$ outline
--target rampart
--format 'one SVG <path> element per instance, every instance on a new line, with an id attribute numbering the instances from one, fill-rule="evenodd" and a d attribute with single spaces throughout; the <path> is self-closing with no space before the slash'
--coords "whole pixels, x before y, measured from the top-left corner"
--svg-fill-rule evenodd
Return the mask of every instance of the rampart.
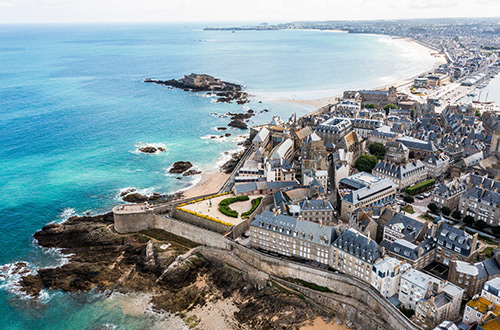
<path id="1" fill-rule="evenodd" d="M 331 310 L 351 327 L 356 329 L 379 330 L 402 329 L 416 330 L 420 329 L 384 298 L 370 285 L 352 277 L 342 274 L 324 270 L 288 260 L 275 257 L 243 246 L 225 236 L 213 231 L 188 222 L 183 219 L 175 219 L 171 217 L 165 208 L 164 212 L 155 212 L 151 209 L 131 214 L 121 214 L 115 211 L 115 229 L 120 232 L 132 232 L 152 228 L 159 228 L 205 246 L 200 250 L 208 257 L 215 258 L 246 272 L 251 276 L 275 280 L 293 289 L 314 302 Z M 331 292 L 316 291 L 289 281 L 289 279 L 298 279 L 328 288 Z"/>

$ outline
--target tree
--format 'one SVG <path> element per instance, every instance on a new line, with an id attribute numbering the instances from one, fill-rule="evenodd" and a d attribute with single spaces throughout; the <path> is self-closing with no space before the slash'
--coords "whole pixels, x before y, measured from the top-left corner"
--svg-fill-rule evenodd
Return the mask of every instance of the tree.
<path id="1" fill-rule="evenodd" d="M 492 233 L 496 236 L 498 236 L 496 237 L 500 236 L 500 226 L 496 226 L 492 227 Z"/>
<path id="2" fill-rule="evenodd" d="M 472 226 L 474 223 L 474 217 L 469 215 L 466 215 L 464 218 L 464 223 L 468 226 Z"/>
<path id="3" fill-rule="evenodd" d="M 373 168 L 374 168 L 378 161 L 377 157 L 372 155 L 364 154 L 365 155 L 361 155 L 356 161 L 354 167 L 360 171 L 369 172 L 370 174 Z"/>
<path id="4" fill-rule="evenodd" d="M 376 142 L 373 143 L 369 145 L 369 153 L 375 156 L 379 159 L 383 159 L 386 153 L 386 148 L 383 144 Z"/>
<path id="5" fill-rule="evenodd" d="M 449 216 L 451 213 L 451 209 L 449 207 L 445 206 L 444 205 L 441 209 L 442 214 L 446 216 Z"/>
<path id="6" fill-rule="evenodd" d="M 427 207 L 431 213 L 436 214 L 438 214 L 439 210 L 438 204 L 437 206 L 435 203 L 429 203 Z"/>
<path id="7" fill-rule="evenodd" d="M 404 202 L 408 203 L 412 203 L 414 202 L 414 198 L 413 197 L 409 195 L 405 195 L 403 199 L 404 201 Z"/>
<path id="8" fill-rule="evenodd" d="M 456 210 L 452 212 L 451 215 L 455 220 L 460 220 L 462 217 L 462 215 L 459 210 Z M 472 219 L 472 222 L 474 222 L 474 219 Z M 465 219 L 464 220 L 465 222 Z"/>
<path id="9" fill-rule="evenodd" d="M 375 104 L 371 103 L 369 104 L 368 104 L 364 107 L 367 109 L 376 109 L 376 108 Z"/>
<path id="10" fill-rule="evenodd" d="M 485 229 L 487 227 L 487 223 L 485 221 L 481 220 L 474 222 L 474 227 L 480 230 Z"/>
<path id="11" fill-rule="evenodd" d="M 388 117 L 389 114 L 391 109 L 398 109 L 398 107 L 394 104 L 391 103 L 387 104 L 384 108 L 385 112 Z"/>

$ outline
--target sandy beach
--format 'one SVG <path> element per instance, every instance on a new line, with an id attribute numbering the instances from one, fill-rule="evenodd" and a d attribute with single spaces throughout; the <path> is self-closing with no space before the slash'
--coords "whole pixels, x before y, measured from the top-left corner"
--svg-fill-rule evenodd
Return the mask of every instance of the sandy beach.
<path id="1" fill-rule="evenodd" d="M 317 109 L 326 105 L 331 104 L 335 102 L 343 96 L 341 95 L 333 95 L 321 98 L 305 99 L 296 100 L 298 99 L 286 99 L 280 100 L 277 102 L 282 102 L 299 104 L 312 106 Z M 436 69 L 439 65 L 447 63 L 445 55 L 417 41 L 410 38 L 401 38 L 393 37 L 404 41 L 410 43 L 417 44 L 427 49 L 429 56 L 436 58 L 436 62 L 434 66 L 433 65 L 432 71 Z M 387 84 L 373 88 L 373 89 L 378 90 L 382 90 L 392 86 L 399 88 L 406 85 L 411 84 L 415 78 L 429 72 L 431 70 L 427 70 L 417 75 L 401 80 L 397 81 L 393 83 Z"/>
<path id="2" fill-rule="evenodd" d="M 230 174 L 225 174 L 219 171 L 220 172 L 207 173 L 203 173 L 200 181 L 195 185 L 184 192 L 184 198 L 190 198 L 211 193 L 216 193 L 228 178 Z"/>
<path id="3" fill-rule="evenodd" d="M 309 324 L 305 325 L 300 328 L 302 330 L 350 330 L 346 326 L 337 324 L 331 321 L 329 323 L 325 323 L 325 321 L 320 317 L 318 317 Z"/>

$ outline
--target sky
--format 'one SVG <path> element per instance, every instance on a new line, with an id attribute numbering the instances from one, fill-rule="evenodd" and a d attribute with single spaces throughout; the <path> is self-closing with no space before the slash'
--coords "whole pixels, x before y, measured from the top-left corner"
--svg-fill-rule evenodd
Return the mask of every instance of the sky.
<path id="1" fill-rule="evenodd" d="M 244 1 L 240 0 L 0 0 L 0 23 L 110 22 L 245 22 L 262 23 L 287 22 L 301 20 L 350 20 L 453 17 L 483 17 L 500 16 L 500 0 L 248 0 Z"/>

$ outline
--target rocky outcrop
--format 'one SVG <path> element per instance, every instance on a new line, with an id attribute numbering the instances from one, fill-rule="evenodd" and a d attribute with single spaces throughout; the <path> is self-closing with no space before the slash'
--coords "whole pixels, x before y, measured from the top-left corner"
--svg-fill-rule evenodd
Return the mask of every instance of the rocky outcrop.
<path id="1" fill-rule="evenodd" d="M 232 155 L 231 159 L 227 161 L 224 165 L 221 166 L 221 171 L 225 173 L 225 174 L 229 174 L 232 173 L 232 172 L 237 165 L 242 156 L 244 155 L 245 151 L 241 151 L 243 152 L 239 152 L 232 154 Z"/>
<path id="2" fill-rule="evenodd" d="M 156 153 L 157 151 L 161 152 L 165 152 L 166 150 L 165 148 L 161 147 L 155 148 L 157 147 L 150 146 L 146 146 L 138 149 L 140 152 L 147 153 Z"/>
<path id="3" fill-rule="evenodd" d="M 52 224 L 44 227 L 34 235 L 41 246 L 62 248 L 64 252 L 73 254 L 69 263 L 58 268 L 39 269 L 36 274 L 25 275 L 20 282 L 24 292 L 36 297 L 44 287 L 68 292 L 87 291 L 94 289 L 125 292 L 148 293 L 152 295 L 152 302 L 155 310 L 186 315 L 186 320 L 193 315 L 203 318 L 202 314 L 197 314 L 197 309 L 204 308 L 210 310 L 210 321 L 217 312 L 211 308 L 221 301 L 235 306 L 232 310 L 222 309 L 219 314 L 222 319 L 229 318 L 236 328 L 257 329 L 299 329 L 303 323 L 320 315 L 327 318 L 332 316 L 315 308 L 306 302 L 301 295 L 275 287 L 272 283 L 259 283 L 245 273 L 225 265 L 214 259 L 207 258 L 201 253 L 191 249 L 197 244 L 160 230 L 152 230 L 123 236 L 111 230 L 114 216 L 111 213 L 94 217 L 74 217 L 62 224 Z M 168 243 L 169 248 L 162 248 Z"/>
<path id="4" fill-rule="evenodd" d="M 182 174 L 184 176 L 189 176 L 201 174 L 202 172 L 198 170 L 197 170 L 192 169 L 187 171 Z"/>
<path id="5" fill-rule="evenodd" d="M 171 169 L 169 171 L 170 173 L 179 174 L 184 172 L 190 169 L 193 165 L 193 164 L 188 161 L 178 161 L 173 164 Z"/>
<path id="6" fill-rule="evenodd" d="M 248 125 L 243 121 L 238 119 L 234 119 L 229 122 L 228 126 L 241 129 L 248 129 Z"/>
<path id="7" fill-rule="evenodd" d="M 142 203 L 148 201 L 154 201 L 159 199 L 163 199 L 167 196 L 155 192 L 149 195 L 145 195 L 138 193 L 136 189 L 134 188 L 130 188 L 120 193 L 120 197 L 122 197 L 122 200 L 126 202 L 133 203 Z"/>
<path id="8" fill-rule="evenodd" d="M 159 80 L 148 78 L 143 81 L 146 83 L 155 83 L 192 92 L 208 92 L 206 96 L 212 96 L 214 92 L 217 97 L 216 102 L 232 103 L 234 100 L 238 104 L 244 104 L 250 102 L 248 93 L 244 92 L 242 86 L 237 84 L 221 81 L 221 84 L 212 85 L 208 84 L 202 86 L 198 85 L 193 85 L 182 79 Z"/>

